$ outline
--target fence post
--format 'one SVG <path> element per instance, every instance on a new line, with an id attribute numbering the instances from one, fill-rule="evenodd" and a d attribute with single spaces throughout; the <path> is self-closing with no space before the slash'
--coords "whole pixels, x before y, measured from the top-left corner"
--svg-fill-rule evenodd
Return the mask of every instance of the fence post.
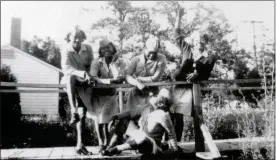
<path id="1" fill-rule="evenodd" d="M 198 152 L 204 152 L 205 150 L 205 146 L 203 134 L 200 128 L 200 126 L 203 122 L 202 106 L 201 105 L 202 101 L 201 100 L 201 96 L 200 85 L 198 84 L 193 84 L 193 91 L 192 89 L 193 97 L 193 118 L 194 124 L 195 142 L 195 151 Z"/>
<path id="2" fill-rule="evenodd" d="M 198 84 L 193 84 L 193 104 L 194 102 L 193 109 L 194 124 L 195 138 L 195 149 L 197 153 L 195 154 L 200 157 L 201 157 L 201 153 L 198 152 L 205 152 L 205 145 L 204 141 L 206 140 L 207 145 L 211 153 L 207 155 L 211 157 L 208 158 L 217 158 L 221 157 L 220 153 L 212 138 L 212 137 L 207 127 L 203 122 L 202 102 L 201 97 L 201 92 L 200 85 Z"/>
<path id="3" fill-rule="evenodd" d="M 119 88 L 119 106 L 120 114 L 122 112 L 123 108 L 123 94 L 121 88 Z"/>

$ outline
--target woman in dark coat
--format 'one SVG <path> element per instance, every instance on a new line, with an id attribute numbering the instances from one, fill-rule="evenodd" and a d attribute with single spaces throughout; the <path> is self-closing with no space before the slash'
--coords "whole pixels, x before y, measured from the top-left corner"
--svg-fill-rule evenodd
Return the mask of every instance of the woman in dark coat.
<path id="1" fill-rule="evenodd" d="M 181 18 L 184 14 L 184 10 L 180 9 L 178 13 L 177 21 L 175 31 L 175 41 L 180 49 L 181 51 L 181 55 L 180 68 L 175 78 L 176 81 L 185 81 L 190 82 L 206 80 L 208 79 L 210 75 L 216 61 L 216 55 L 210 53 L 207 48 L 209 39 L 207 34 L 200 36 L 199 48 L 192 48 L 192 46 L 185 41 L 185 37 L 181 33 L 180 26 Z M 185 85 L 176 85 L 174 88 L 174 104 L 171 109 L 172 117 L 175 127 L 177 139 L 177 142 L 181 140 L 183 129 L 183 115 L 192 116 L 193 100 L 193 95 L 197 95 L 191 91 L 193 90 L 197 90 L 199 84 L 194 84 L 193 89 L 188 87 Z M 201 113 L 203 111 L 198 111 Z"/>

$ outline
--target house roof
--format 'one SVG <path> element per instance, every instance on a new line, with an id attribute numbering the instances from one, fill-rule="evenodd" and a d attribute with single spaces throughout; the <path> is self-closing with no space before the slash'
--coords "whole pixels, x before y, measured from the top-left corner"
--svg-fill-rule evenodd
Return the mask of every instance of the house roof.
<path id="1" fill-rule="evenodd" d="M 23 55 L 28 57 L 38 62 L 39 63 L 49 67 L 49 68 L 53 68 L 52 69 L 57 71 L 61 73 L 62 73 L 62 70 L 56 67 L 41 60 L 40 59 L 33 56 L 23 51 L 8 44 L 4 45 L 1 45 L 1 49 L 4 48 L 10 48 L 18 53 L 23 54 Z"/>

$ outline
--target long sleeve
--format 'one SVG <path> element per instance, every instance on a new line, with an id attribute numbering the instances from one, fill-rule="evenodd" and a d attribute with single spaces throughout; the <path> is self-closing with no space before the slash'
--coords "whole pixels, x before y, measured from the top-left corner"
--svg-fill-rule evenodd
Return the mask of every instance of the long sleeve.
<path id="1" fill-rule="evenodd" d="M 88 56 L 87 60 L 89 65 L 85 66 L 86 70 L 89 71 L 91 66 L 91 64 L 94 59 L 93 51 L 91 46 L 89 45 L 85 45 L 88 53 Z"/>
<path id="2" fill-rule="evenodd" d="M 134 73 L 137 65 L 137 58 L 133 58 L 127 68 L 126 73 L 126 82 L 132 85 L 136 86 L 137 84 L 138 83 L 139 83 L 133 76 Z"/>
<path id="3" fill-rule="evenodd" d="M 181 57 L 181 66 L 182 66 L 184 62 L 188 59 L 192 57 L 191 48 L 191 47 L 185 40 L 185 38 L 182 34 L 181 36 L 180 28 L 175 28 L 174 31 L 174 36 L 176 40 L 177 45 L 176 43 L 176 45 L 180 48 L 182 56 Z"/>
<path id="4" fill-rule="evenodd" d="M 66 75 L 73 75 L 84 78 L 85 74 L 85 71 L 76 69 L 73 64 L 73 60 L 72 60 L 70 55 L 73 53 L 71 53 L 66 51 L 64 52 L 63 52 L 61 60 L 61 64 L 63 72 Z"/>
<path id="5" fill-rule="evenodd" d="M 200 61 L 196 62 L 196 69 L 199 75 L 197 79 L 198 80 L 207 80 L 209 78 L 212 71 L 215 63 L 217 59 L 217 56 L 215 55 L 208 55 L 208 57 L 204 57 L 198 60 Z"/>
<path id="6" fill-rule="evenodd" d="M 158 81 L 164 72 L 166 65 L 166 60 L 164 57 L 159 63 L 158 61 L 157 69 L 154 74 L 155 75 L 144 77 L 138 77 L 139 81 L 142 82 L 146 83 L 147 82 L 154 82 Z"/>
<path id="7" fill-rule="evenodd" d="M 96 79 L 98 83 L 103 84 L 110 84 L 110 80 L 112 79 L 108 78 L 104 78 L 106 79 L 100 78 L 99 79 L 98 74 L 100 70 L 100 64 L 98 59 L 96 59 L 92 61 L 90 68 L 90 72 L 91 76 L 95 78 Z"/>

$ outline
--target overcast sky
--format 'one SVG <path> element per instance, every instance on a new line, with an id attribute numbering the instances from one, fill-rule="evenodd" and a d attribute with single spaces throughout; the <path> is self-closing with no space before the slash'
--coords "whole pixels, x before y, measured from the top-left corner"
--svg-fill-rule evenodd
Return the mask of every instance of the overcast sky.
<path id="1" fill-rule="evenodd" d="M 11 2 L 5 1 L 1 1 L 1 44 L 9 43 L 10 39 L 10 35 L 11 17 L 22 17 L 22 39 L 31 40 L 34 35 L 44 38 L 44 37 L 49 36 L 59 44 L 64 43 L 64 37 L 76 24 L 80 25 L 82 29 L 87 30 L 91 27 L 91 24 L 102 18 L 110 15 L 101 9 L 101 7 L 105 6 L 107 2 L 105 1 L 86 1 L 82 2 L 70 1 L 61 1 L 55 2 L 45 1 L 32 1 L 26 2 L 18 1 L 20 2 L 12 1 Z M 266 33 L 269 39 L 274 40 L 274 1 L 246 1 L 242 2 L 236 1 L 204 1 L 204 3 L 213 5 L 217 8 L 221 9 L 225 16 L 229 21 L 230 25 L 237 31 L 235 33 L 238 38 L 239 42 L 238 44 L 240 48 L 244 48 L 248 50 L 252 50 L 253 42 L 252 25 L 248 23 L 243 22 L 252 20 L 264 22 L 261 24 L 256 24 L 256 28 L 257 46 L 261 45 L 263 29 L 267 29 Z M 148 1 L 134 1 L 133 5 L 140 6 L 155 7 L 156 2 Z M 196 2 L 191 1 L 184 5 L 194 5 L 199 2 Z M 84 12 L 81 8 L 83 7 L 92 9 L 88 12 Z M 158 17 L 157 21 L 162 22 L 162 17 Z"/>

